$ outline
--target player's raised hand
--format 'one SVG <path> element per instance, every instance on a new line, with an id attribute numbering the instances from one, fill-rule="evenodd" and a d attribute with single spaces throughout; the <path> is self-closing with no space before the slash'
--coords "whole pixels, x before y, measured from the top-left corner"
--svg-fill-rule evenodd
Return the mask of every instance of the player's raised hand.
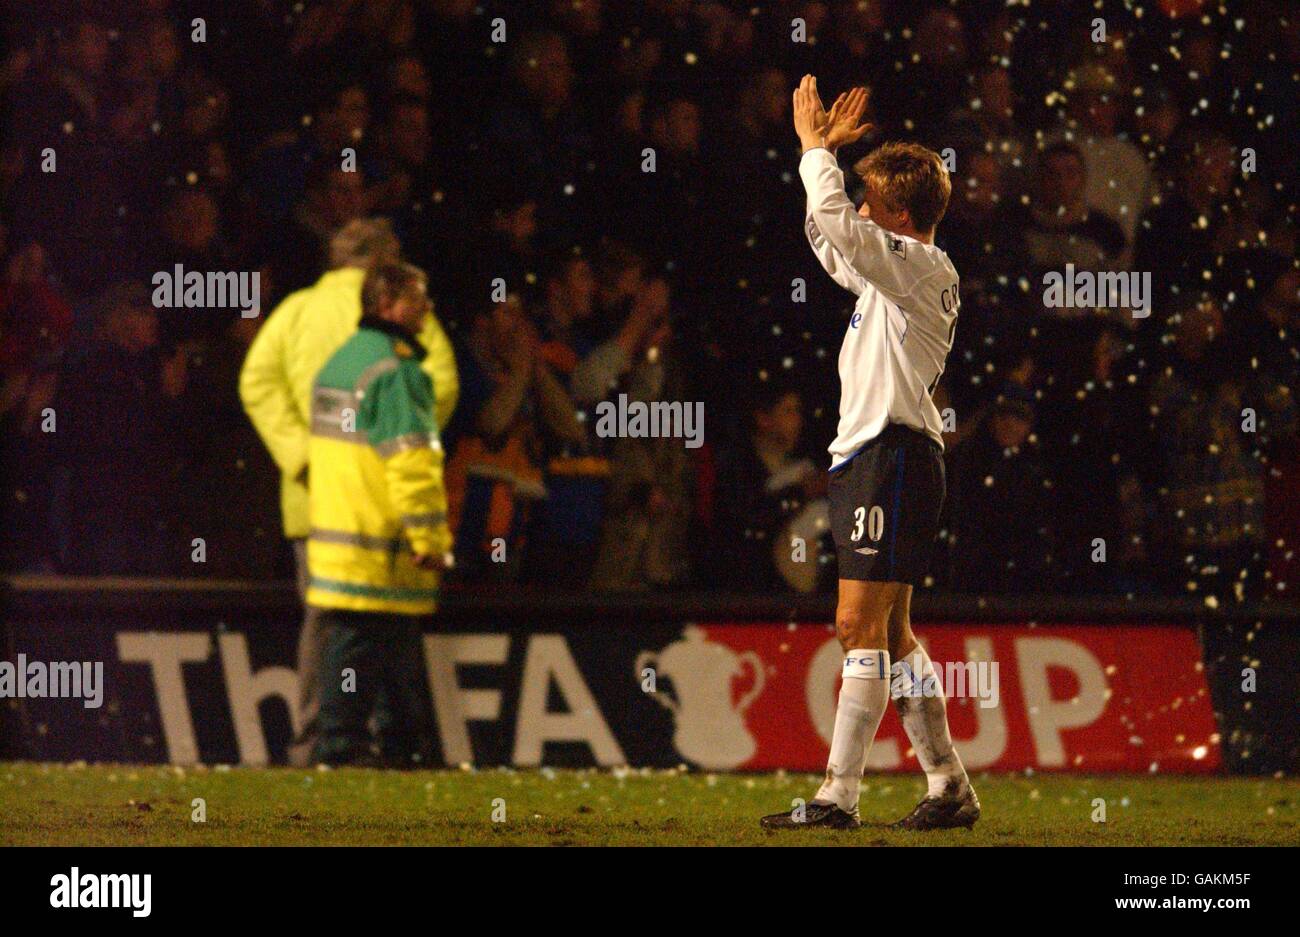
<path id="1" fill-rule="evenodd" d="M 816 77 L 812 76 L 811 92 L 816 114 L 816 125 L 819 132 L 824 133 L 828 116 L 816 85 Z"/>
<path id="2" fill-rule="evenodd" d="M 841 92 L 832 105 L 831 112 L 835 112 L 842 107 L 844 102 L 848 96 L 848 92 Z M 823 118 L 822 129 L 825 130 L 826 123 L 829 121 L 829 113 L 824 113 Z M 821 103 L 819 99 L 819 105 Z"/>
<path id="3" fill-rule="evenodd" d="M 825 146 L 832 151 L 845 144 L 856 142 L 872 129 L 872 124 L 860 123 L 868 102 L 869 92 L 865 87 L 856 87 L 838 97 L 827 116 L 825 128 Z"/>
<path id="4" fill-rule="evenodd" d="M 793 119 L 795 130 L 805 151 L 823 146 L 821 130 L 825 115 L 817 93 L 815 77 L 806 73 L 793 94 Z"/>

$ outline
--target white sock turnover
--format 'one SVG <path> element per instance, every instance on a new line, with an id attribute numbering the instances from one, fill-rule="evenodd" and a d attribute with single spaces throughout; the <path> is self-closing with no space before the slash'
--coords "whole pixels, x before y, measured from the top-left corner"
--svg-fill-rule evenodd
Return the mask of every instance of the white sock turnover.
<path id="1" fill-rule="evenodd" d="M 856 814 L 861 780 L 869 750 L 889 699 L 889 654 L 886 650 L 857 649 L 846 652 L 829 760 L 825 779 L 813 801 L 824 803 L 834 803 L 847 812 Z"/>
<path id="2" fill-rule="evenodd" d="M 952 743 L 947 719 L 944 694 L 933 665 L 924 647 L 918 644 L 914 650 L 893 664 L 895 703 L 905 730 L 919 761 L 927 776 L 929 796 L 941 795 L 953 781 L 959 790 L 969 783 L 963 764 Z"/>

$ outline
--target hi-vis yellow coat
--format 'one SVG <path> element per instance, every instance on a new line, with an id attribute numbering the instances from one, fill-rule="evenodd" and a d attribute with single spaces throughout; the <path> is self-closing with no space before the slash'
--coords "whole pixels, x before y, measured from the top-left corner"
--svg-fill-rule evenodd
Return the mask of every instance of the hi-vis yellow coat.
<path id="1" fill-rule="evenodd" d="M 361 316 L 360 292 L 366 271 L 359 268 L 343 268 L 325 273 L 315 285 L 287 296 L 269 317 L 249 349 L 240 378 L 240 393 L 244 408 L 281 471 L 282 514 L 286 538 L 305 538 L 310 529 L 307 486 L 302 477 L 308 458 L 310 409 L 312 385 L 324 364 L 354 334 Z M 417 338 L 427 352 L 421 366 L 432 379 L 435 399 L 435 419 L 438 426 L 447 426 L 459 393 L 458 377 L 451 343 L 435 317 L 430 315 Z"/>
<path id="2" fill-rule="evenodd" d="M 447 522 L 442 451 L 435 422 L 432 382 L 419 365 L 425 353 L 415 338 L 394 324 L 363 316 L 358 331 L 328 360 L 317 378 L 312 397 L 309 456 L 311 528 L 307 543 L 309 582 L 306 602 L 317 607 L 406 614 L 431 614 L 435 606 L 439 574 L 415 566 L 413 556 L 421 554 L 440 556 L 451 549 L 452 537 Z"/>

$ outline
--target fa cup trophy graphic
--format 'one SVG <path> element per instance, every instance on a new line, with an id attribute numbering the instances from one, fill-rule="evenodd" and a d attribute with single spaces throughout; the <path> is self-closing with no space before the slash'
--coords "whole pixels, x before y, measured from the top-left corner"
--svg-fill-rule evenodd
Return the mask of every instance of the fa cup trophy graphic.
<path id="1" fill-rule="evenodd" d="M 744 713 L 762 691 L 765 683 L 765 671 L 760 657 L 753 651 L 738 653 L 723 644 L 709 641 L 703 630 L 695 626 L 686 626 L 681 639 L 670 644 L 657 654 L 647 650 L 638 656 L 635 665 L 637 679 L 642 680 L 647 667 L 653 670 L 656 682 L 652 697 L 675 715 L 674 746 L 681 756 L 701 768 L 715 770 L 732 769 L 745 763 L 756 753 L 757 745 L 745 726 Z M 733 679 L 745 676 L 745 670 L 751 671 L 752 687 L 733 705 L 732 698 Z M 656 685 L 659 677 L 667 677 L 671 682 L 675 698 Z"/>

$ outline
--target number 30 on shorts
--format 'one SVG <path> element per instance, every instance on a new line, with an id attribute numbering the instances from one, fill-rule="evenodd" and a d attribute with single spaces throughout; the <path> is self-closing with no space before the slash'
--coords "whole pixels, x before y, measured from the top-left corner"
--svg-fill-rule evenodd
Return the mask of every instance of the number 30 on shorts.
<path id="1" fill-rule="evenodd" d="M 876 505 L 871 507 L 869 513 L 865 506 L 860 506 L 855 509 L 854 516 L 855 523 L 851 537 L 853 541 L 861 541 L 864 531 L 864 520 L 866 527 L 866 532 L 872 541 L 879 541 L 883 535 L 884 521 L 883 509 Z"/>

